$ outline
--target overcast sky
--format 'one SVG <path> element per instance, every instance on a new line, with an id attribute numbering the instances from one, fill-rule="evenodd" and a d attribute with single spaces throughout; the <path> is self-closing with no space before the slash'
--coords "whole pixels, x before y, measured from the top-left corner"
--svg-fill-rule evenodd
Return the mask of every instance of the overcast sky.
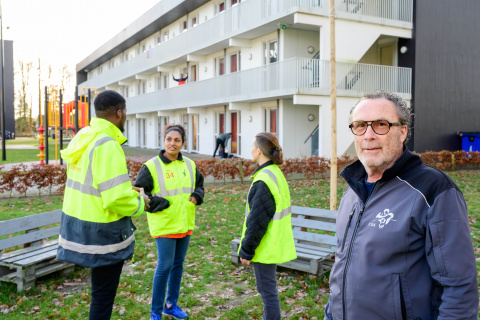
<path id="1" fill-rule="evenodd" d="M 76 65 L 96 49 L 118 33 L 161 0 L 22 0 L 0 0 L 3 17 L 3 38 L 14 42 L 14 69 L 18 72 L 18 61 L 34 62 L 35 71 L 32 75 L 38 83 L 38 58 L 40 58 L 43 70 L 49 65 L 59 69 L 66 63 L 73 72 Z M 38 86 L 34 91 L 38 92 Z"/>

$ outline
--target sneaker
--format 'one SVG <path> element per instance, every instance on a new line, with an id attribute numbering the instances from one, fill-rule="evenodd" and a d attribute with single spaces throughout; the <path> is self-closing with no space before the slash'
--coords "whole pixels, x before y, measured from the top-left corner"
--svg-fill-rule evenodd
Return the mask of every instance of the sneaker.
<path id="1" fill-rule="evenodd" d="M 168 307 L 167 309 L 165 305 L 162 313 L 165 315 L 171 315 L 176 319 L 186 319 L 188 318 L 188 314 L 183 311 L 179 306 L 175 304 L 171 304 L 173 305 L 169 308 Z"/>
<path id="2" fill-rule="evenodd" d="M 160 320 L 162 319 L 162 315 L 154 314 L 156 313 L 151 312 L 151 315 L 150 320 Z"/>

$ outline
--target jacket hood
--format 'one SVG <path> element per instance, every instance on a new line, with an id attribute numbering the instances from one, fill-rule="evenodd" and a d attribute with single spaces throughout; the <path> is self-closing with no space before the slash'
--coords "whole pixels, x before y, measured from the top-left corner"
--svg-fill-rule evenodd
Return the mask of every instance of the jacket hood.
<path id="1" fill-rule="evenodd" d="M 123 135 L 122 133 L 114 124 L 107 120 L 99 118 L 91 118 L 90 125 L 82 129 L 77 133 L 68 146 L 67 149 L 60 151 L 62 159 L 66 161 L 69 164 L 75 164 L 80 159 L 84 152 L 92 141 L 96 138 L 98 134 L 102 133 L 106 134 L 115 140 L 120 144 L 125 143 L 127 139 Z"/>

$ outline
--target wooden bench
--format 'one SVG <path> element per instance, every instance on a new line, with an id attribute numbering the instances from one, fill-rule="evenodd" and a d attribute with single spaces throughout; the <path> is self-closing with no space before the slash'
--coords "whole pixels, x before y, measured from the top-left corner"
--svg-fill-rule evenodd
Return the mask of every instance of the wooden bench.
<path id="1" fill-rule="evenodd" d="M 313 276 L 318 276 L 330 270 L 334 262 L 334 258 L 337 242 L 336 236 L 332 235 L 316 233 L 319 231 L 328 231 L 333 234 L 335 233 L 336 211 L 305 207 L 292 206 L 292 217 L 291 221 L 293 229 L 293 233 L 297 255 L 297 259 L 281 264 L 280 266 L 309 273 Z M 232 257 L 232 261 L 239 264 L 238 248 L 241 240 L 237 238 L 231 241 Z"/>
<path id="2" fill-rule="evenodd" d="M 21 234 L 0 240 L 0 274 L 0 281 L 14 283 L 17 285 L 17 293 L 35 285 L 35 280 L 40 277 L 60 270 L 62 276 L 66 276 L 75 269 L 73 264 L 56 260 L 58 242 L 59 226 L 48 227 L 43 229 L 39 228 L 59 223 L 63 212 L 60 210 L 51 211 L 24 217 L 0 222 L 0 237 L 9 235 L 20 232 Z M 4 253 L 4 249 L 16 247 L 21 246 L 23 248 Z M 53 240 L 43 240 L 53 236 L 57 237 Z"/>

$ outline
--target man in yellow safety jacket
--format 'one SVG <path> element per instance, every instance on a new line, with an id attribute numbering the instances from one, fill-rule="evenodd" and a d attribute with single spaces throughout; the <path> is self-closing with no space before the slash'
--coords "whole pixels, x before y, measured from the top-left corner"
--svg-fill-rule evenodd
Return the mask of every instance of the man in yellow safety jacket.
<path id="1" fill-rule="evenodd" d="M 139 215 L 147 209 L 149 200 L 141 189 L 140 194 L 133 190 L 126 166 L 126 159 L 121 146 L 126 140 L 122 133 L 126 119 L 126 110 L 125 99 L 115 91 L 108 90 L 99 94 L 94 101 L 96 117 L 91 119 L 90 126 L 79 131 L 66 150 L 61 151 L 62 158 L 67 162 L 67 176 L 57 255 L 57 259 L 74 263 L 91 269 L 91 277 L 92 289 L 89 320 L 110 319 L 114 301 L 124 261 L 133 257 L 135 241 L 134 233 L 135 229 L 131 217 Z"/>

